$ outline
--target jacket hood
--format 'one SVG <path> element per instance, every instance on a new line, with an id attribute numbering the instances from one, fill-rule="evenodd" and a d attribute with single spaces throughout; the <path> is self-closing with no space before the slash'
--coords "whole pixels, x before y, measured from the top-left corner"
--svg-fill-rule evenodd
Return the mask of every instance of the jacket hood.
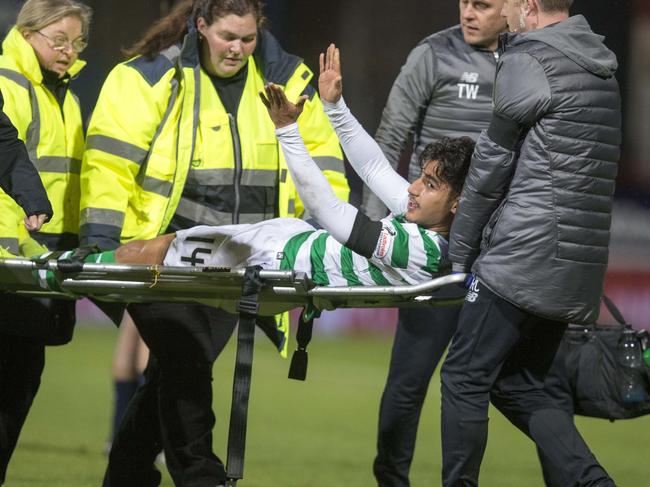
<path id="1" fill-rule="evenodd" d="M 36 84 L 41 84 L 43 80 L 43 76 L 40 64 L 32 46 L 27 42 L 17 28 L 13 27 L 7 35 L 2 44 L 2 55 L 11 58 L 21 72 L 32 82 Z M 77 59 L 67 72 L 72 78 L 76 77 L 87 62 Z"/>
<path id="2" fill-rule="evenodd" d="M 618 66 L 616 55 L 603 44 L 604 37 L 594 33 L 583 15 L 575 15 L 564 21 L 539 29 L 519 34 L 509 35 L 508 43 L 513 46 L 530 41 L 536 41 L 544 43 L 556 49 L 586 70 L 602 78 L 609 78 L 613 76 Z"/>

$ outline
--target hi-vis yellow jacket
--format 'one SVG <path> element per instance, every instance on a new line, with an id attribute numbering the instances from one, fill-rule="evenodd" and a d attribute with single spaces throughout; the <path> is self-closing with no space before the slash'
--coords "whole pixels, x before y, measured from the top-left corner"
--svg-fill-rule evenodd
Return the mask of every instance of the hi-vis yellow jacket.
<path id="1" fill-rule="evenodd" d="M 152 59 L 138 57 L 116 66 L 109 75 L 102 89 L 90 123 L 81 174 L 81 242 L 98 244 L 102 248 L 114 248 L 121 242 L 154 237 L 165 232 L 175 213 L 190 221 L 213 225 L 254 222 L 277 216 L 300 216 L 304 211 L 275 136 L 274 127 L 258 95 L 268 81 L 284 86 L 289 99 L 295 101 L 302 93 L 310 96 L 299 121 L 300 131 L 312 156 L 328 178 L 338 196 L 346 200 L 349 192 L 338 140 L 322 109 L 321 101 L 309 83 L 313 75 L 300 59 L 284 52 L 269 32 L 260 31 L 256 52 L 248 60 L 248 74 L 236 118 L 226 112 L 210 79 L 200 66 L 196 32 L 189 32 L 181 46 L 172 46 Z M 221 209 L 194 204 L 181 197 L 186 184 L 204 188 L 223 202 Z M 263 207 L 269 198 L 273 198 L 273 210 Z"/>
<path id="2" fill-rule="evenodd" d="M 76 97 L 68 89 L 62 108 L 51 92 L 42 84 L 43 75 L 34 50 L 15 27 L 9 32 L 2 45 L 3 54 L 0 58 L 0 90 L 4 98 L 3 110 L 17 129 L 19 138 L 25 142 L 30 158 L 40 175 L 53 208 L 53 217 L 40 231 L 32 234 L 37 241 L 52 250 L 71 248 L 77 245 L 79 219 L 79 174 L 84 147 L 83 129 L 79 103 Z M 42 253 L 43 249 L 31 242 L 23 224 L 24 212 L 9 196 L 0 190 L 0 246 L 14 255 L 30 255 Z M 77 74 L 86 63 L 78 60 L 68 72 L 72 77 Z"/>

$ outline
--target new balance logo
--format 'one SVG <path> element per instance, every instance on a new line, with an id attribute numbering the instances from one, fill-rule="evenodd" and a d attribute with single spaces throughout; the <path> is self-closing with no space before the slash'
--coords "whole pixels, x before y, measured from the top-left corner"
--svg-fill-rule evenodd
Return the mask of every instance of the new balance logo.
<path id="1" fill-rule="evenodd" d="M 478 278 L 474 277 L 466 295 L 465 300 L 466 301 L 470 303 L 471 303 L 475 302 L 479 295 Z"/>
<path id="2" fill-rule="evenodd" d="M 475 72 L 464 72 L 459 81 L 461 83 L 469 83 L 473 84 L 477 83 L 479 78 L 479 74 Z"/>

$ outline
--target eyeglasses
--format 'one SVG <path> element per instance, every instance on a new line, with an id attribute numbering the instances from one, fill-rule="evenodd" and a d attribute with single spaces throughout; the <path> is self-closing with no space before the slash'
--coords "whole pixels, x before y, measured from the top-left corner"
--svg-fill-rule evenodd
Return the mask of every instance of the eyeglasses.
<path id="1" fill-rule="evenodd" d="M 59 51 L 63 51 L 67 48 L 71 49 L 77 53 L 81 53 L 87 46 L 87 41 L 83 37 L 79 37 L 71 41 L 69 41 L 67 37 L 60 35 L 50 37 L 38 30 L 34 32 L 36 32 L 47 39 L 48 39 L 50 46 L 53 50 Z"/>

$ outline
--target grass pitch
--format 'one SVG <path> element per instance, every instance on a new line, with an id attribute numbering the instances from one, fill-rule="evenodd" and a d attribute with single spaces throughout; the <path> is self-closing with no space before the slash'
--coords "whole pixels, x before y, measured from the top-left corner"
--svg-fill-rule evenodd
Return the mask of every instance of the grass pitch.
<path id="1" fill-rule="evenodd" d="M 254 362 L 244 481 L 239 482 L 242 487 L 330 487 L 334 485 L 361 487 L 374 485 L 371 468 L 374 451 L 378 405 L 384 382 L 390 351 L 390 338 L 319 338 L 317 328 L 314 341 L 310 347 L 310 363 L 307 383 L 286 380 L 289 362 L 281 360 L 264 337 L 258 335 Z M 6 487 L 80 487 L 101 485 L 106 459 L 102 451 L 108 435 L 111 404 L 110 362 L 116 329 L 79 326 L 72 343 L 64 347 L 49 348 L 41 387 L 8 470 Z M 648 486 L 650 475 L 646 454 L 650 417 L 612 423 L 601 420 L 577 418 L 578 426 L 599 459 L 621 487 Z M 490 487 L 523 487 L 543 485 L 533 445 L 494 409 L 491 413 L 489 441 L 481 473 L 481 484 Z M 413 487 L 440 485 L 439 378 L 435 375 L 423 413 L 411 478 Z M 225 454 L 235 341 L 230 344 L 215 366 L 214 388 L 217 423 L 215 430 L 215 450 L 224 460 Z M 173 485 L 163 467 L 163 486 Z"/>

